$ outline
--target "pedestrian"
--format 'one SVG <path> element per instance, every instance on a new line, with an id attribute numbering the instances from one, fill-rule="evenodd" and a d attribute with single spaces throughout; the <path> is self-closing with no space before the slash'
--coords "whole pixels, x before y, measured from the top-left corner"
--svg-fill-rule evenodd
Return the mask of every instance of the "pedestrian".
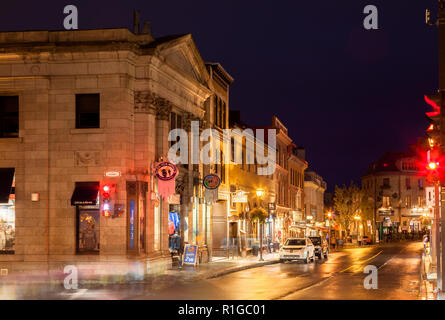
<path id="1" fill-rule="evenodd" d="M 267 244 L 269 254 L 270 253 L 272 253 L 271 246 L 272 240 L 271 235 L 268 235 L 266 241 L 267 239 Z"/>
<path id="2" fill-rule="evenodd" d="M 335 236 L 332 236 L 331 239 L 331 244 L 333 249 L 335 249 L 336 245 L 336 241 Z"/>
<path id="3" fill-rule="evenodd" d="M 362 237 L 360 233 L 358 236 L 358 246 L 361 246 L 362 244 Z"/>
<path id="4" fill-rule="evenodd" d="M 423 238 L 424 250 L 426 250 L 427 246 L 427 245 L 429 242 L 429 238 L 428 234 L 425 234 Z"/>

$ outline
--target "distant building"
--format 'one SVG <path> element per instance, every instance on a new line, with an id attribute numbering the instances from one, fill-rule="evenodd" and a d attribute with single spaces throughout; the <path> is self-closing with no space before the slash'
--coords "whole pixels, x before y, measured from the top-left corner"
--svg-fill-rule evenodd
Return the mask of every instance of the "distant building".
<path id="1" fill-rule="evenodd" d="M 324 209 L 324 192 L 326 191 L 327 185 L 323 178 L 315 172 L 311 170 L 306 170 L 304 177 L 304 192 L 305 214 L 306 218 L 308 222 L 308 226 L 312 231 L 312 235 L 314 232 L 316 227 L 322 227 L 325 220 Z"/>
<path id="2" fill-rule="evenodd" d="M 374 205 L 376 228 L 379 232 L 379 240 L 393 233 L 406 232 L 419 232 L 422 228 L 423 217 L 428 214 L 431 210 L 428 206 L 426 200 L 427 191 L 425 177 L 418 165 L 419 159 L 415 152 L 392 152 L 385 153 L 377 162 L 371 164 L 362 179 L 362 188 L 366 191 Z"/>

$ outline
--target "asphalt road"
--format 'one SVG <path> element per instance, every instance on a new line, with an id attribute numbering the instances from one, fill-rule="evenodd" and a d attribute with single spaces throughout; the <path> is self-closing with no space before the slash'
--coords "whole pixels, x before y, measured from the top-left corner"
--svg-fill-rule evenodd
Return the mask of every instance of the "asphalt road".
<path id="1" fill-rule="evenodd" d="M 0 289 L 0 298 L 5 299 L 168 299 L 200 300 L 205 299 L 283 299 L 295 300 L 306 299 L 382 299 L 386 300 L 397 299 L 419 299 L 420 273 L 421 252 L 423 248 L 421 242 L 404 242 L 375 247 L 348 249 L 330 254 L 329 259 L 317 260 L 313 263 L 292 262 L 280 263 L 228 274 L 217 278 L 190 282 L 176 281 L 171 278 L 160 277 L 152 283 L 87 286 L 77 290 L 65 290 L 60 285 L 51 287 L 39 285 L 5 286 Z M 365 289 L 364 281 L 367 274 L 362 272 L 368 264 L 377 267 L 377 289 Z"/>

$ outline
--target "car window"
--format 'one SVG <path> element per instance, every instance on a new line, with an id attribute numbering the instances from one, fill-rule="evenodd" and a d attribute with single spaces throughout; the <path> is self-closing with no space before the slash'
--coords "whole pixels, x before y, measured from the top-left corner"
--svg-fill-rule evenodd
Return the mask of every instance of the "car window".
<path id="1" fill-rule="evenodd" d="M 305 246 L 306 244 L 306 240 L 304 239 L 288 239 L 285 244 L 285 245 L 294 246 Z"/>
<path id="2" fill-rule="evenodd" d="M 321 243 L 321 238 L 319 237 L 311 237 L 309 238 L 311 242 L 315 245 L 320 245 Z"/>

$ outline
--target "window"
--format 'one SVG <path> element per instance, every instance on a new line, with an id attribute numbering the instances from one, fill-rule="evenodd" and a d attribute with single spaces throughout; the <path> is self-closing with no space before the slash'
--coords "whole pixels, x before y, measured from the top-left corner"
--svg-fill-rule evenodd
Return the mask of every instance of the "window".
<path id="1" fill-rule="evenodd" d="M 82 129 L 85 128 L 100 128 L 100 94 L 76 94 L 76 128 Z"/>
<path id="2" fill-rule="evenodd" d="M 410 178 L 406 178 L 406 189 L 411 189 Z"/>
<path id="3" fill-rule="evenodd" d="M 421 179 L 418 180 L 418 185 L 419 189 L 423 189 L 423 180 Z"/>
<path id="4" fill-rule="evenodd" d="M 390 200 L 389 196 L 383 196 L 383 207 L 386 208 L 390 207 Z"/>
<path id="5" fill-rule="evenodd" d="M 405 203 L 407 208 L 411 208 L 411 196 L 406 196 L 406 203 Z"/>
<path id="6" fill-rule="evenodd" d="M 181 128 L 182 128 L 182 116 L 174 112 L 171 112 L 170 115 L 170 130 Z M 176 138 L 176 141 L 170 141 L 170 142 L 171 147 L 174 143 L 175 144 L 180 141 L 180 137 L 178 135 Z"/>
<path id="7" fill-rule="evenodd" d="M 19 125 L 19 101 L 18 96 L 0 96 L 0 138 L 18 137 Z"/>

